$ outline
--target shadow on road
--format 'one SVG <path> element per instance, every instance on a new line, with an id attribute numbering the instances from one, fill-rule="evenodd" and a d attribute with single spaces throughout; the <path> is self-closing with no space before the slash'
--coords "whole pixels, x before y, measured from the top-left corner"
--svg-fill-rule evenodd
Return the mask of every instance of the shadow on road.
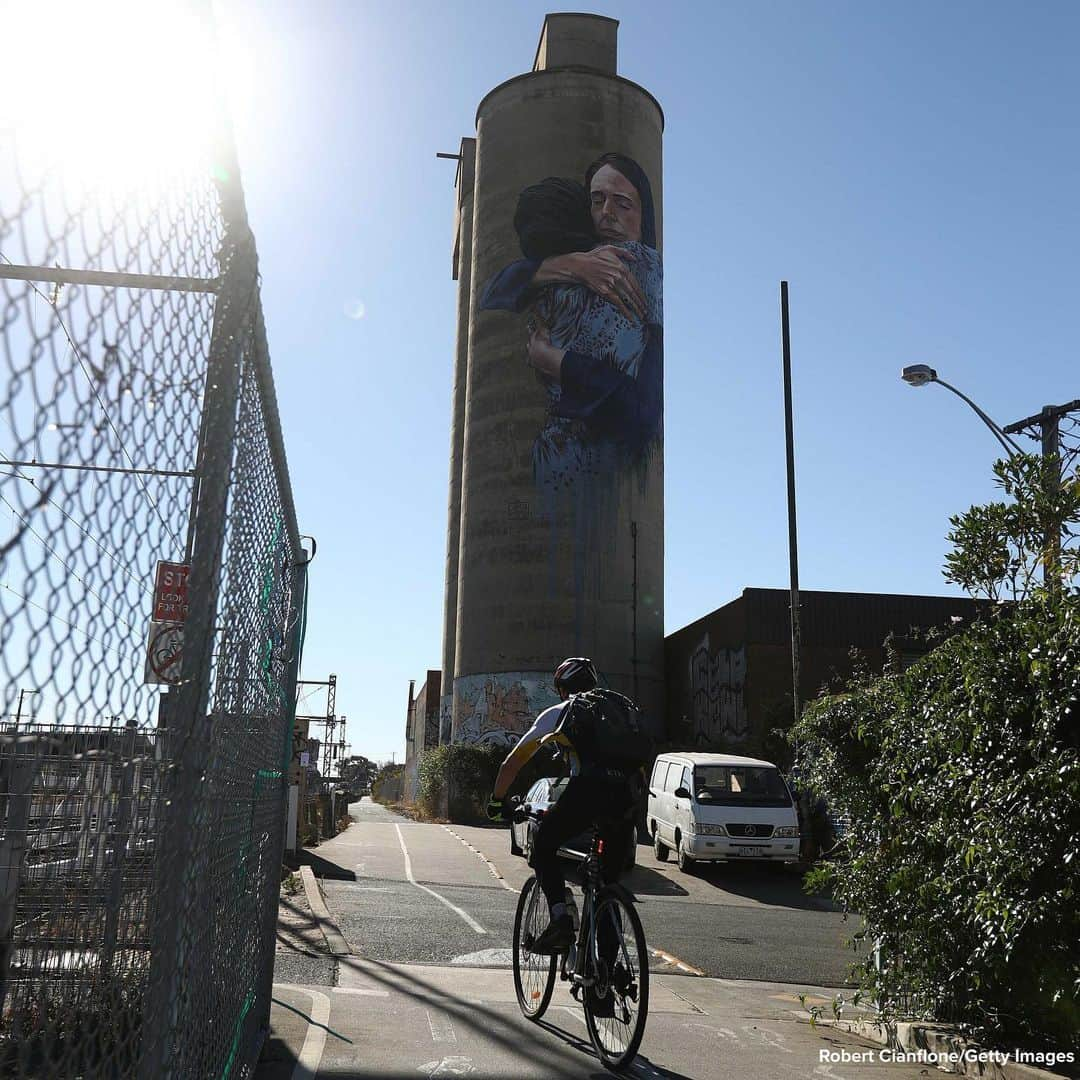
<path id="1" fill-rule="evenodd" d="M 639 1053 L 629 1066 L 620 1071 L 618 1075 L 626 1077 L 659 1077 L 663 1080 L 692 1080 L 694 1079 L 657 1065 Z M 546 1019 L 536 1020 L 537 1026 L 570 1045 L 580 1052 L 597 1059 L 596 1051 L 589 1040 L 559 1027 Z M 612 1073 L 599 1065 L 597 1071 L 590 1074 L 589 1080 L 610 1080 Z"/>
<path id="2" fill-rule="evenodd" d="M 310 865 L 316 877 L 323 879 L 345 881 L 357 881 L 355 872 L 347 869 L 306 849 L 302 849 L 297 856 L 297 865 Z"/>
<path id="3" fill-rule="evenodd" d="M 826 896 L 808 895 L 803 890 L 803 875 L 794 870 L 779 866 L 760 866 L 730 863 L 700 864 L 694 870 L 694 877 L 729 893 L 755 900 L 762 904 L 809 910 L 840 912 L 842 908 Z"/>

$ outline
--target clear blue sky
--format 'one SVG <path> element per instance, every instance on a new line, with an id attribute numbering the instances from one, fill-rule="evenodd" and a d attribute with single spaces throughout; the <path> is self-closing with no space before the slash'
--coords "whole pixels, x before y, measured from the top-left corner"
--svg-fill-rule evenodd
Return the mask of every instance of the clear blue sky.
<path id="1" fill-rule="evenodd" d="M 807 589 L 949 593 L 941 575 L 949 515 L 991 497 L 995 440 L 963 403 L 940 387 L 909 389 L 897 377 L 905 363 L 929 362 L 1002 424 L 1079 396 L 1073 273 L 1078 245 L 1080 7 L 1072 3 L 597 3 L 582 9 L 619 18 L 620 72 L 651 90 L 665 109 L 666 625 L 669 633 L 735 597 L 746 586 L 786 587 L 788 567 L 778 297 L 782 277 L 791 289 L 801 580 Z M 249 212 L 260 247 L 264 305 L 301 528 L 317 537 L 304 676 L 336 674 L 354 752 L 402 760 L 407 683 L 440 664 L 455 290 L 450 274 L 454 165 L 434 157 L 472 133 L 476 103 L 494 85 L 530 68 L 544 13 L 561 8 L 533 2 L 286 3 L 224 0 L 230 31 L 246 40 L 235 93 L 239 145 Z"/>

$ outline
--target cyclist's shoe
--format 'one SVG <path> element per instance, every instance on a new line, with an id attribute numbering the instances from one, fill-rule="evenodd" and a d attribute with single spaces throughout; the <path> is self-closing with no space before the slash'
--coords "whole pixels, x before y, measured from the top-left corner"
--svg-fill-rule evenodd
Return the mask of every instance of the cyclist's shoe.
<path id="1" fill-rule="evenodd" d="M 551 921 L 547 927 L 532 944 L 531 951 L 536 954 L 547 955 L 557 955 L 567 952 L 573 940 L 573 924 L 569 914 L 565 914 Z"/>

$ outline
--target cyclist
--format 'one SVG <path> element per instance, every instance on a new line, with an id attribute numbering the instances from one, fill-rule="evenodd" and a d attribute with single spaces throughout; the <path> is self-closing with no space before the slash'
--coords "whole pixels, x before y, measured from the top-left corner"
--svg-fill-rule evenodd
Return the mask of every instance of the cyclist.
<path id="1" fill-rule="evenodd" d="M 531 947 L 532 952 L 551 955 L 566 952 L 573 940 L 573 923 L 566 904 L 566 883 L 556 855 L 561 845 L 590 826 L 598 826 L 603 843 L 601 859 L 604 881 L 614 881 L 627 859 L 627 839 L 631 832 L 629 825 L 642 791 L 640 771 L 606 765 L 583 756 L 578 774 L 570 779 L 561 797 L 542 819 L 534 836 L 532 862 L 550 911 L 550 923 Z M 523 767 L 533 758 L 545 736 L 554 732 L 573 703 L 574 695 L 597 688 L 598 679 L 594 663 L 588 658 L 574 657 L 564 660 L 554 672 L 554 686 L 562 702 L 543 711 L 501 764 L 488 806 L 488 817 L 501 820 L 508 816 L 504 800 Z"/>

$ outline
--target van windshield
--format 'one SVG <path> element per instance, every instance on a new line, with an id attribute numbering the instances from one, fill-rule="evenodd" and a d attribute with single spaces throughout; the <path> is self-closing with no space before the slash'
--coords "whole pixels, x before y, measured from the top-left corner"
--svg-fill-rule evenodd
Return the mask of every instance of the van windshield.
<path id="1" fill-rule="evenodd" d="M 694 797 L 705 804 L 724 805 L 748 805 L 772 807 L 791 806 L 791 797 L 778 769 L 771 767 L 704 765 L 696 765 L 694 771 Z"/>

